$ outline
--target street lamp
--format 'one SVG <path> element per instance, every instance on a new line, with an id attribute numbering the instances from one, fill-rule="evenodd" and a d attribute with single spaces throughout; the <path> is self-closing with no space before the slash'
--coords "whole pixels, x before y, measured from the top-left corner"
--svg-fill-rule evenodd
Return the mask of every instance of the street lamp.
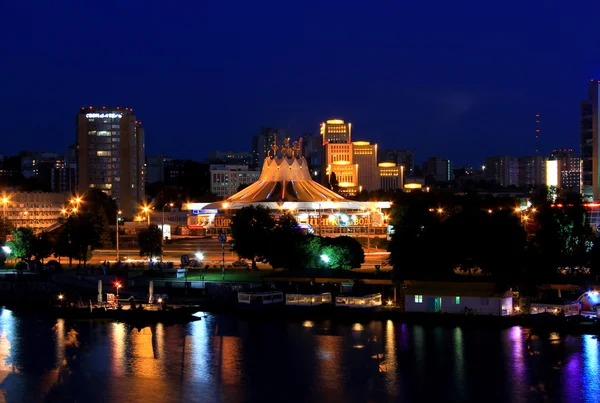
<path id="1" fill-rule="evenodd" d="M 142 211 L 146 213 L 147 217 L 147 221 L 149 227 L 150 225 L 150 207 L 148 206 L 144 206 L 142 209 Z"/>
<path id="2" fill-rule="evenodd" d="M 120 282 L 116 282 L 115 285 L 116 291 L 116 295 L 118 299 L 119 296 L 119 290 L 122 286 Z"/>
<path id="3" fill-rule="evenodd" d="M 322 261 L 326 264 L 328 264 L 330 261 L 330 259 L 328 255 L 324 254 L 323 253 L 320 257 Z"/>
<path id="4" fill-rule="evenodd" d="M 195 257 L 200 261 L 202 261 L 204 257 L 204 254 L 200 252 L 196 252 L 198 253 L 195 253 Z"/>
<path id="5" fill-rule="evenodd" d="M 122 213 L 122 211 L 118 210 L 116 216 L 116 263 L 120 262 L 119 261 L 119 222 L 120 216 Z"/>
<path id="6" fill-rule="evenodd" d="M 3 205 L 3 219 L 6 220 L 6 209 L 8 202 L 9 204 L 10 199 L 8 197 L 4 196 L 3 197 L 1 200 L 1 201 Z"/>

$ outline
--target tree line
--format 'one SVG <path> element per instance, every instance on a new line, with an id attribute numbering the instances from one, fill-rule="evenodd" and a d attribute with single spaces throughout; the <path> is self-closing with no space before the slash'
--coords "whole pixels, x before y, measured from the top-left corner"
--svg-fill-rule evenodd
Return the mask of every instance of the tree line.
<path id="1" fill-rule="evenodd" d="M 388 248 L 390 252 L 390 261 L 398 278 L 445 279 L 461 272 L 467 274 L 479 273 L 507 280 L 551 281 L 561 274 L 581 275 L 600 272 L 600 238 L 590 222 L 589 216 L 579 194 L 567 193 L 560 195 L 554 201 L 545 188 L 531 195 L 528 205 L 511 198 L 497 198 L 473 194 L 447 195 L 419 192 L 401 196 L 395 202 L 390 221 L 395 230 Z"/>
<path id="2" fill-rule="evenodd" d="M 292 214 L 283 212 L 276 220 L 272 211 L 262 206 L 255 206 L 251 205 L 238 210 L 232 220 L 231 233 L 233 239 L 232 248 L 240 258 L 250 259 L 252 269 L 257 270 L 257 261 L 268 263 L 274 268 L 297 269 L 313 269 L 317 268 L 348 269 L 359 268 L 364 261 L 364 253 L 359 242 L 348 236 L 330 237 L 322 237 L 309 234 L 306 230 L 301 228 Z"/>

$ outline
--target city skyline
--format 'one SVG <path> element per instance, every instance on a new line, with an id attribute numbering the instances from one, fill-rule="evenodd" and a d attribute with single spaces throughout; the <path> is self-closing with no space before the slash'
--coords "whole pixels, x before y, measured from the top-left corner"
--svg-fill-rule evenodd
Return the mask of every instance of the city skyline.
<path id="1" fill-rule="evenodd" d="M 4 35 L 16 38 L 7 44 L 6 54 L 12 63 L 0 66 L 3 87 L 2 110 L 10 118 L 1 132 L 7 140 L 0 153 L 10 155 L 28 147 L 19 139 L 28 138 L 42 150 L 56 149 L 55 142 L 71 138 L 73 130 L 72 111 L 87 105 L 130 105 L 137 115 L 146 117 L 148 152 L 191 158 L 223 147 L 222 134 L 238 149 L 250 149 L 250 139 L 264 124 L 300 135 L 318 130 L 318 123 L 331 116 L 355 123 L 355 139 L 366 140 L 386 148 L 412 149 L 421 161 L 433 155 L 451 159 L 456 165 L 481 163 L 485 155 L 533 155 L 535 151 L 535 114 L 541 114 L 541 156 L 556 148 L 578 148 L 579 100 L 586 98 L 583 83 L 597 77 L 600 57 L 588 51 L 593 35 L 593 10 L 599 6 L 575 5 L 567 9 L 551 4 L 519 4 L 519 14 L 509 7 L 499 10 L 483 4 L 457 5 L 439 2 L 431 14 L 431 5 L 381 5 L 367 9 L 355 3 L 308 5 L 301 11 L 282 4 L 217 4 L 189 6 L 183 14 L 179 8 L 133 1 L 123 5 L 119 14 L 85 4 L 33 8 L 17 3 L 5 5 L 6 14 L 15 16 L 1 28 Z M 124 38 L 135 46 L 111 46 L 110 57 L 97 57 L 93 47 L 106 41 L 101 28 L 108 17 L 111 21 L 111 37 Z M 231 6 L 244 9 L 243 18 L 232 16 L 226 9 Z M 326 24 L 317 24 L 325 16 L 335 16 Z M 426 14 L 428 24 L 416 23 Z M 170 119 L 174 111 L 184 119 Z"/>

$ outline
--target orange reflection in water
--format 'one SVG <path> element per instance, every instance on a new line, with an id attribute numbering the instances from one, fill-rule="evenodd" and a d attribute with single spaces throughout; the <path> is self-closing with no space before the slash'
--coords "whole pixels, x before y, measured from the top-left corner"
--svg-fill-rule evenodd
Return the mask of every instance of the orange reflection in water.
<path id="1" fill-rule="evenodd" d="M 342 366 L 343 344 L 343 338 L 339 336 L 323 335 L 315 336 L 316 345 L 317 365 L 315 372 L 318 377 L 316 384 L 320 390 L 319 392 L 323 394 L 324 401 L 344 401 L 343 394 L 339 391 L 343 389 Z"/>
<path id="2" fill-rule="evenodd" d="M 215 349 L 219 362 L 221 384 L 228 385 L 238 384 L 242 373 L 242 369 L 240 363 L 240 357 L 242 353 L 241 341 L 240 338 L 231 336 L 222 336 L 214 338 L 213 346 Z"/>
<path id="3" fill-rule="evenodd" d="M 388 392 L 392 395 L 398 395 L 397 386 L 397 364 L 396 343 L 395 328 L 393 322 L 387 319 L 385 333 L 385 360 L 381 368 L 385 372 L 385 376 Z"/>
<path id="4" fill-rule="evenodd" d="M 125 374 L 126 362 L 125 344 L 126 336 L 126 329 L 124 323 L 111 323 L 111 332 L 112 340 L 111 347 L 112 363 L 111 367 L 114 375 L 118 376 L 122 376 Z"/>
<path id="5" fill-rule="evenodd" d="M 0 385 L 9 374 L 15 370 L 11 362 L 12 361 L 11 352 L 11 341 L 14 330 L 14 319 L 11 312 L 3 308 L 0 312 Z M 0 391 L 0 398 L 3 398 L 3 391 Z"/>
<path id="6" fill-rule="evenodd" d="M 164 357 L 164 352 L 159 346 L 164 345 L 164 336 L 161 325 L 160 338 L 157 334 L 157 351 L 155 356 L 153 344 L 153 333 L 150 327 L 143 328 L 140 331 L 134 330 L 129 334 L 132 352 L 130 359 L 131 369 L 136 376 L 155 378 L 159 378 L 162 372 L 161 369 L 162 365 L 160 357 Z"/>

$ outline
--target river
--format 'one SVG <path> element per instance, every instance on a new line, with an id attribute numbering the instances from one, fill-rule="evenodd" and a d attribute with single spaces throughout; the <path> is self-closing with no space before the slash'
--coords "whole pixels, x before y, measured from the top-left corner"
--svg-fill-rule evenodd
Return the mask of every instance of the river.
<path id="1" fill-rule="evenodd" d="M 0 307 L 0 402 L 144 402 L 388 402 L 600 402 L 600 363 L 599 342 L 594 335 L 566 336 L 554 333 L 536 334 L 525 328 L 487 329 L 424 327 L 384 321 L 349 323 L 245 319 L 229 316 L 207 314 L 201 320 L 185 325 L 165 326 L 161 324 L 139 329 L 117 322 L 71 322 L 26 316 Z"/>

